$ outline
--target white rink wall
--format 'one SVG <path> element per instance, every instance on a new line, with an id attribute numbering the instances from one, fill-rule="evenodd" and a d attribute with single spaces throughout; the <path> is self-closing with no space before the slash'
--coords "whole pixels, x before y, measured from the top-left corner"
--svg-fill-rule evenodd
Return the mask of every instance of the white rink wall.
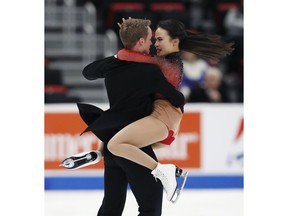
<path id="1" fill-rule="evenodd" d="M 243 189 L 243 124 L 244 120 L 243 115 L 243 104 L 185 104 L 185 111 L 178 136 L 170 146 L 156 151 L 159 161 L 165 163 L 173 163 L 180 167 L 189 171 L 189 175 L 184 189 Z M 103 161 L 95 165 L 75 171 L 67 170 L 58 166 L 66 156 L 84 151 L 89 151 L 96 148 L 100 141 L 92 134 L 86 134 L 79 136 L 86 126 L 79 116 L 76 104 L 47 104 L 45 107 L 45 190 L 86 190 L 103 189 Z M 94 104 L 105 110 L 108 108 L 108 104 Z"/>

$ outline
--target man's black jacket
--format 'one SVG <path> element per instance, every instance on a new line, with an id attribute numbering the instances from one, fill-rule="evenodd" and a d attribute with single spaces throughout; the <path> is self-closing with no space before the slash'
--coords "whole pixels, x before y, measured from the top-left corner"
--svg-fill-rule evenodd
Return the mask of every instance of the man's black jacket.
<path id="1" fill-rule="evenodd" d="M 148 115 L 152 112 L 153 104 L 155 97 L 155 93 L 159 93 L 171 102 L 175 106 L 183 108 L 184 104 L 184 98 L 183 94 L 175 89 L 166 79 L 159 68 L 157 66 L 150 64 L 125 61 L 121 61 L 113 56 L 94 61 L 85 67 L 82 72 L 84 77 L 89 80 L 95 80 L 99 78 L 104 78 L 110 107 L 109 109 L 105 111 L 95 106 L 89 104 L 79 103 L 77 104 L 81 117 L 88 126 L 83 132 L 92 131 L 98 138 L 104 142 L 108 142 L 115 133 L 127 125 L 135 121 Z"/>

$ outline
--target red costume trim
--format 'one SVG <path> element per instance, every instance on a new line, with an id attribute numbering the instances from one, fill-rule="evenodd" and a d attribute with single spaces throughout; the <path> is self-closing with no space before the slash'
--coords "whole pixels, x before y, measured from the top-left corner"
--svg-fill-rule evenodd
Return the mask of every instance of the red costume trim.
<path id="1" fill-rule="evenodd" d="M 178 89 L 180 84 L 181 78 L 181 70 L 178 65 L 174 64 L 171 62 L 162 57 L 153 56 L 138 52 L 132 50 L 122 49 L 120 50 L 119 50 L 117 54 L 117 58 L 120 60 L 130 61 L 144 63 L 148 63 L 156 65 L 160 68 L 163 74 L 169 83 L 171 83 L 174 87 Z"/>
<path id="2" fill-rule="evenodd" d="M 169 130 L 169 132 L 167 138 L 161 141 L 159 142 L 163 144 L 170 145 L 175 139 L 175 137 L 173 137 L 174 133 L 172 130 Z"/>

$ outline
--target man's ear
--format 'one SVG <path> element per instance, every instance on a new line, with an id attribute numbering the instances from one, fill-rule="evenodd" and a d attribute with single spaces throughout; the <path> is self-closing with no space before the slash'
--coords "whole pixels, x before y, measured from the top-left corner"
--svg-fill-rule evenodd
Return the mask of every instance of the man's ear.
<path id="1" fill-rule="evenodd" d="M 143 38 L 141 38 L 138 40 L 139 44 L 140 45 L 141 45 L 145 43 L 145 39 Z"/>

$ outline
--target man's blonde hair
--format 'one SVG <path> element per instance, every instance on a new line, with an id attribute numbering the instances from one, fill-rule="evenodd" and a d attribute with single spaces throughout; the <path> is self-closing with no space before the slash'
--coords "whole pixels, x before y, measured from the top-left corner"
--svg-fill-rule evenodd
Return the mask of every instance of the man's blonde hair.
<path id="1" fill-rule="evenodd" d="M 139 19 L 131 18 L 133 19 L 128 19 L 124 21 L 121 25 L 119 32 L 120 38 L 122 42 L 124 47 L 127 49 L 132 49 L 136 44 L 139 39 L 142 38 L 146 39 L 146 38 L 148 34 L 148 28 L 151 24 L 151 21 L 147 19 Z"/>

